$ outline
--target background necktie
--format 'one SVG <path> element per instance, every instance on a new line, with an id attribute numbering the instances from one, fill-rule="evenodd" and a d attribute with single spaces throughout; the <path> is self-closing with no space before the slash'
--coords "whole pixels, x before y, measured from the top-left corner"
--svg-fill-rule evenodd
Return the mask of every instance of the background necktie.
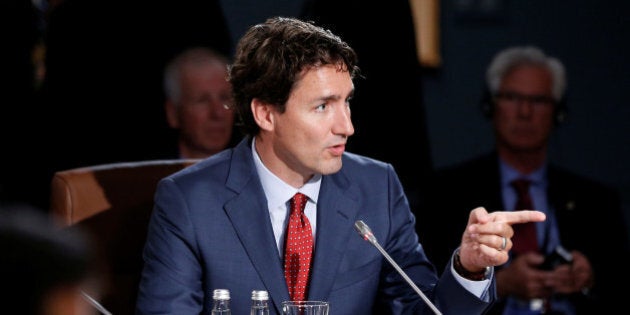
<path id="1" fill-rule="evenodd" d="M 517 255 L 528 252 L 538 251 L 536 224 L 533 222 L 527 222 L 513 225 L 514 235 L 512 238 L 513 244 L 512 250 L 515 255 Z M 515 206 L 515 210 L 533 210 L 533 204 L 529 190 L 531 181 L 524 179 L 518 179 L 511 182 L 512 187 L 514 188 L 517 194 L 517 201 Z M 542 301 L 542 314 L 551 314 L 553 313 L 548 313 L 550 309 L 550 301 L 547 299 L 535 299 L 528 302 L 533 311 L 532 304 L 537 305 Z"/>
<path id="2" fill-rule="evenodd" d="M 290 296 L 292 301 L 304 301 L 306 297 L 313 245 L 312 231 L 309 220 L 304 213 L 304 209 L 307 201 L 307 197 L 300 193 L 296 193 L 290 203 L 291 211 L 285 237 L 285 260 L 284 264 L 285 272 L 285 277 L 289 291 Z"/>
<path id="3" fill-rule="evenodd" d="M 517 224 L 513 225 L 514 235 L 512 239 L 513 245 L 512 251 L 517 255 L 523 253 L 533 251 L 538 251 L 536 228 L 536 224 L 532 221 L 527 223 Z M 515 210 L 533 210 L 533 205 L 529 191 L 530 181 L 526 179 L 518 179 L 511 182 L 512 187 L 514 188 L 517 194 L 517 200 Z"/>

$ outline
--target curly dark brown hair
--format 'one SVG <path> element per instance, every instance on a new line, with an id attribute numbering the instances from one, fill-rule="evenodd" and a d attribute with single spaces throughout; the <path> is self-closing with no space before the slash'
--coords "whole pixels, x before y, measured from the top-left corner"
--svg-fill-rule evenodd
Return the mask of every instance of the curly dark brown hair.
<path id="1" fill-rule="evenodd" d="M 285 17 L 273 17 L 260 24 L 251 27 L 241 39 L 236 48 L 234 62 L 230 67 L 229 81 L 233 84 L 233 107 L 236 111 L 239 119 L 238 123 L 245 135 L 256 135 L 260 130 L 253 117 L 250 106 L 252 100 L 256 98 L 262 101 L 276 106 L 280 112 L 284 112 L 286 103 L 294 85 L 304 70 L 325 65 L 337 65 L 341 71 L 349 71 L 352 79 L 359 73 L 358 60 L 355 51 L 339 37 L 329 31 L 315 25 L 311 22 Z"/>

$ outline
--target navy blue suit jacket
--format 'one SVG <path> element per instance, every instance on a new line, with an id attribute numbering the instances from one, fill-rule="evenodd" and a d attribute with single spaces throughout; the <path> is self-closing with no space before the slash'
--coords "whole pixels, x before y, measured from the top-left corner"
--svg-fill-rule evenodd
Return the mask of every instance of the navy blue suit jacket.
<path id="1" fill-rule="evenodd" d="M 283 263 L 274 238 L 265 195 L 255 168 L 251 150 L 251 139 L 245 139 L 234 148 L 226 150 L 164 179 L 158 185 L 144 253 L 145 264 L 140 285 L 137 306 L 137 314 L 209 314 L 212 303 L 212 290 L 218 288 L 230 289 L 232 313 L 236 315 L 249 313 L 252 290 L 268 290 L 270 297 L 271 314 L 281 314 L 281 301 L 290 300 L 283 272 Z M 359 236 L 353 226 L 356 220 L 362 220 L 369 225 L 380 244 L 427 295 L 431 297 L 443 314 L 479 314 L 490 305 L 463 289 L 449 271 L 439 280 L 435 269 L 425 255 L 415 232 L 415 221 L 398 178 L 391 165 L 350 153 L 344 153 L 342 170 L 334 174 L 323 176 L 317 206 L 316 244 L 307 299 L 329 301 L 331 315 L 384 314 L 432 314 L 432 312 L 375 248 Z M 488 296 L 494 301 L 494 282 Z"/>
<path id="2" fill-rule="evenodd" d="M 548 182 L 547 195 L 549 206 L 555 212 L 561 244 L 569 250 L 578 250 L 585 254 L 591 262 L 595 275 L 595 284 L 589 295 L 578 294 L 570 297 L 578 309 L 578 314 L 604 314 L 606 309 L 622 309 L 627 299 L 625 290 L 616 289 L 621 285 L 629 283 L 628 262 L 628 240 L 626 227 L 618 193 L 613 189 L 603 184 L 552 164 L 547 166 L 547 178 Z M 448 263 L 453 248 L 458 246 L 470 209 L 482 206 L 489 211 L 504 210 L 501 192 L 501 179 L 499 171 L 499 159 L 496 152 L 489 153 L 437 171 L 430 181 L 431 185 L 424 191 L 423 205 L 420 209 L 423 221 L 418 221 L 417 230 L 423 242 L 427 255 L 438 268 Z M 504 302 L 500 298 L 489 310 L 488 314 L 501 314 Z M 445 224 L 440 222 L 453 222 L 457 224 Z"/>

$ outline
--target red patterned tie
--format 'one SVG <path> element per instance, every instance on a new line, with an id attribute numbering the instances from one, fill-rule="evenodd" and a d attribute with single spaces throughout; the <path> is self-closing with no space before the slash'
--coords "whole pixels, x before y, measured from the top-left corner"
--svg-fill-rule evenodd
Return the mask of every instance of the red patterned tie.
<path id="1" fill-rule="evenodd" d="M 289 291 L 290 296 L 292 301 L 304 301 L 306 297 L 313 245 L 312 231 L 309 220 L 304 213 L 304 209 L 307 201 L 307 197 L 300 193 L 296 193 L 290 202 L 291 210 L 288 227 L 285 236 L 285 260 L 284 264 L 285 272 L 285 277 Z"/>
<path id="2" fill-rule="evenodd" d="M 536 226 L 534 222 L 530 222 L 526 223 L 513 225 L 514 235 L 512 239 L 513 245 L 512 251 L 517 255 L 523 253 L 533 251 L 538 251 L 536 230 Z M 533 205 L 529 191 L 530 181 L 526 179 L 518 179 L 511 182 L 512 188 L 513 186 L 517 194 L 517 200 L 515 210 L 533 210 Z"/>

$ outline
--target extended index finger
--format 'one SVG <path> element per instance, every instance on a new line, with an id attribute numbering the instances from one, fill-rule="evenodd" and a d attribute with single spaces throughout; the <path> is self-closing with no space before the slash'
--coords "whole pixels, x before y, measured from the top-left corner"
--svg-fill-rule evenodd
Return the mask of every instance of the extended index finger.
<path id="1" fill-rule="evenodd" d="M 504 222 L 510 224 L 510 225 L 515 224 L 530 222 L 540 222 L 545 220 L 546 216 L 543 212 L 535 210 L 520 210 L 518 211 L 499 211 L 491 213 L 492 220 L 496 222 Z"/>

